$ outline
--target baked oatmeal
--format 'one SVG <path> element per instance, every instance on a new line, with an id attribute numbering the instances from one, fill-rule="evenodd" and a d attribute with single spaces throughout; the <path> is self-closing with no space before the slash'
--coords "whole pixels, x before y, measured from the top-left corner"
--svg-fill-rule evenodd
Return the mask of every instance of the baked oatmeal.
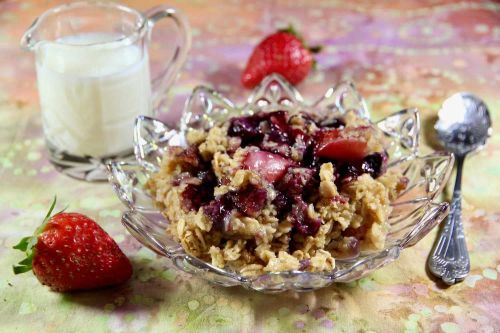
<path id="1" fill-rule="evenodd" d="M 335 258 L 355 257 L 363 250 L 383 249 L 389 226 L 387 222 L 391 209 L 390 204 L 406 186 L 406 178 L 396 171 L 386 171 L 387 155 L 384 145 L 384 136 L 376 126 L 350 111 L 342 117 L 320 118 L 312 114 L 277 111 L 233 118 L 206 131 L 191 129 L 186 136 L 188 147 L 170 147 L 162 161 L 160 171 L 152 176 L 146 185 L 157 205 L 170 223 L 167 232 L 182 245 L 186 252 L 218 267 L 234 270 L 248 276 L 271 272 L 294 270 L 313 271 L 332 271 L 335 266 Z"/>

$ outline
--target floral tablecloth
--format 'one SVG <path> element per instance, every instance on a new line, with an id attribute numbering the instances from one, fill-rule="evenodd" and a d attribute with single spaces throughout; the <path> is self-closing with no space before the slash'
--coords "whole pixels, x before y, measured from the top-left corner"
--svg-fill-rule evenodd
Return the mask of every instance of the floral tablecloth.
<path id="1" fill-rule="evenodd" d="M 500 332 L 500 134 L 494 134 L 485 150 L 468 160 L 465 167 L 464 192 L 464 221 L 473 269 L 464 282 L 446 289 L 431 280 L 425 270 L 426 259 L 435 237 L 435 230 L 413 248 L 404 251 L 398 261 L 356 282 L 336 285 L 315 292 L 267 295 L 236 288 L 220 288 L 175 270 L 171 264 L 143 247 L 127 233 L 120 223 L 121 205 L 108 184 L 80 182 L 57 173 L 47 160 L 41 129 L 33 56 L 19 49 L 18 44 L 23 32 L 40 13 L 59 2 L 41 1 L 0 1 L 0 332 L 299 332 Z M 421 144 L 428 145 L 432 136 L 432 126 L 441 101 L 456 91 L 471 91 L 484 98 L 490 108 L 495 128 L 500 124 L 500 3 L 491 1 L 414 0 L 410 1 L 243 1 L 191 1 L 171 0 L 171 4 L 183 10 L 192 23 L 193 47 L 181 77 L 169 93 L 169 112 L 159 116 L 167 121 L 175 121 L 187 96 L 198 83 L 212 85 L 232 99 L 240 100 L 248 94 L 239 84 L 240 73 L 253 46 L 266 34 L 292 22 L 311 43 L 324 45 L 317 68 L 299 88 L 306 99 L 315 99 L 329 86 L 342 80 L 353 80 L 365 97 L 375 119 L 405 107 L 418 107 L 421 113 L 424 132 Z M 61 295 L 40 285 L 31 273 L 14 276 L 10 267 L 22 257 L 11 248 L 21 237 L 30 233 L 40 222 L 54 194 L 71 209 L 93 216 L 119 244 L 133 262 L 135 272 L 132 280 L 122 287 L 100 291 Z M 167 46 L 159 31 L 151 48 L 156 68 Z M 159 2 L 155 1 L 124 1 L 128 5 L 144 10 Z"/>

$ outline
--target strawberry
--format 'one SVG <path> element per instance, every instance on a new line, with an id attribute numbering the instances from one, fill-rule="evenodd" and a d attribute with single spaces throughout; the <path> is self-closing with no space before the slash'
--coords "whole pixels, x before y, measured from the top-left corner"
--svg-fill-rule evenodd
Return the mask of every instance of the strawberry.
<path id="1" fill-rule="evenodd" d="M 288 29 L 282 30 L 268 36 L 257 45 L 250 57 L 241 78 L 242 84 L 247 88 L 252 88 L 259 84 L 264 77 L 273 73 L 277 73 L 285 77 L 290 83 L 294 85 L 299 83 L 306 77 L 313 66 L 314 62 L 312 54 L 320 51 L 320 47 L 307 48 L 299 35 L 294 30 L 291 26 Z"/>
<path id="2" fill-rule="evenodd" d="M 316 150 L 316 156 L 337 160 L 352 161 L 361 159 L 365 157 L 367 153 L 367 146 L 366 133 L 367 129 L 364 127 L 359 127 L 355 128 L 347 128 L 341 131 L 337 129 L 334 129 L 320 132 L 318 136 L 318 144 Z"/>
<path id="3" fill-rule="evenodd" d="M 253 151 L 249 152 L 243 162 L 243 165 L 247 168 L 255 171 L 259 174 L 265 179 L 269 182 L 274 182 L 280 179 L 286 172 L 288 168 L 294 164 L 291 160 L 285 158 L 279 155 L 263 151 Z"/>
<path id="4" fill-rule="evenodd" d="M 70 213 L 60 212 L 51 217 L 56 201 L 55 198 L 43 222 L 36 230 L 34 235 L 23 238 L 14 248 L 26 253 L 27 257 L 12 268 L 15 274 L 23 273 L 32 270 L 40 282 L 54 290 L 62 292 L 93 289 L 125 283 L 132 276 L 132 267 L 129 261 L 112 238 L 93 220 L 79 213 Z"/>
<path id="5" fill-rule="evenodd" d="M 353 161 L 364 158 L 366 154 L 367 142 L 356 139 L 348 139 L 339 138 L 329 142 L 318 149 L 317 156 L 338 160 Z"/>

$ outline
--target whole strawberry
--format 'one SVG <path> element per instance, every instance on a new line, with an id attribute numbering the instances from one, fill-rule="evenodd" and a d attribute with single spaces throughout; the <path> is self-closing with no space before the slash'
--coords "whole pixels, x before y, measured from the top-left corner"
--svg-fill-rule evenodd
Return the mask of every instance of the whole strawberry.
<path id="1" fill-rule="evenodd" d="M 295 85 L 303 80 L 308 74 L 313 66 L 314 62 L 312 54 L 320 51 L 320 47 L 307 48 L 302 39 L 294 30 L 292 26 L 284 30 L 281 30 L 267 37 L 257 45 L 249 59 L 241 78 L 242 84 L 247 88 L 252 88 L 259 84 L 264 77 L 273 73 L 277 73 L 285 77 L 290 83 Z"/>
<path id="2" fill-rule="evenodd" d="M 93 220 L 79 213 L 67 213 L 61 212 L 51 217 L 56 201 L 55 198 L 42 224 L 35 232 L 33 236 L 23 238 L 14 248 L 25 252 L 28 257 L 12 268 L 16 274 L 27 272 L 32 269 L 35 275 L 41 283 L 61 292 L 93 289 L 125 283 L 132 276 L 132 267 L 129 261 L 112 238 Z"/>

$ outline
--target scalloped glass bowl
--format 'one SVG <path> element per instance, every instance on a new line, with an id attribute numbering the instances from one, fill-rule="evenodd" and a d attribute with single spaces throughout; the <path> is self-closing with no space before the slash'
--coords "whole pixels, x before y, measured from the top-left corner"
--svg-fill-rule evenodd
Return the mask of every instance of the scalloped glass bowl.
<path id="1" fill-rule="evenodd" d="M 123 215 L 122 222 L 132 235 L 144 245 L 160 255 L 167 257 L 181 270 L 223 286 L 240 286 L 263 292 L 281 292 L 286 290 L 307 291 L 324 287 L 334 282 L 348 282 L 358 279 L 398 258 L 401 250 L 414 245 L 432 229 L 441 222 L 448 212 L 448 204 L 435 201 L 447 182 L 453 165 L 453 154 L 438 152 L 423 156 L 419 155 L 418 140 L 420 127 L 418 110 L 412 109 L 401 110 L 376 123 L 385 134 L 389 143 L 389 168 L 400 168 L 409 180 L 408 187 L 392 205 L 393 210 L 389 218 L 391 228 L 383 250 L 376 252 L 362 252 L 358 257 L 349 259 L 337 259 L 335 270 L 327 272 L 314 272 L 291 271 L 265 274 L 255 277 L 245 277 L 236 272 L 218 268 L 186 253 L 180 245 L 165 233 L 168 222 L 154 206 L 152 200 L 143 187 L 150 174 L 158 170 L 161 159 L 169 145 L 185 145 L 184 134 L 189 128 L 210 128 L 216 123 L 233 116 L 261 111 L 288 110 L 302 110 L 321 113 L 332 112 L 340 115 L 353 108 L 363 117 L 370 118 L 364 101 L 351 83 L 342 83 L 329 89 L 321 99 L 312 104 L 305 103 L 298 91 L 278 75 L 270 75 L 253 92 L 244 106 L 238 107 L 218 93 L 206 87 L 195 88 L 186 105 L 178 129 L 171 129 L 158 120 L 143 116 L 137 118 L 134 133 L 136 162 L 115 162 L 108 165 L 109 180 L 118 196 L 128 209 Z"/>

